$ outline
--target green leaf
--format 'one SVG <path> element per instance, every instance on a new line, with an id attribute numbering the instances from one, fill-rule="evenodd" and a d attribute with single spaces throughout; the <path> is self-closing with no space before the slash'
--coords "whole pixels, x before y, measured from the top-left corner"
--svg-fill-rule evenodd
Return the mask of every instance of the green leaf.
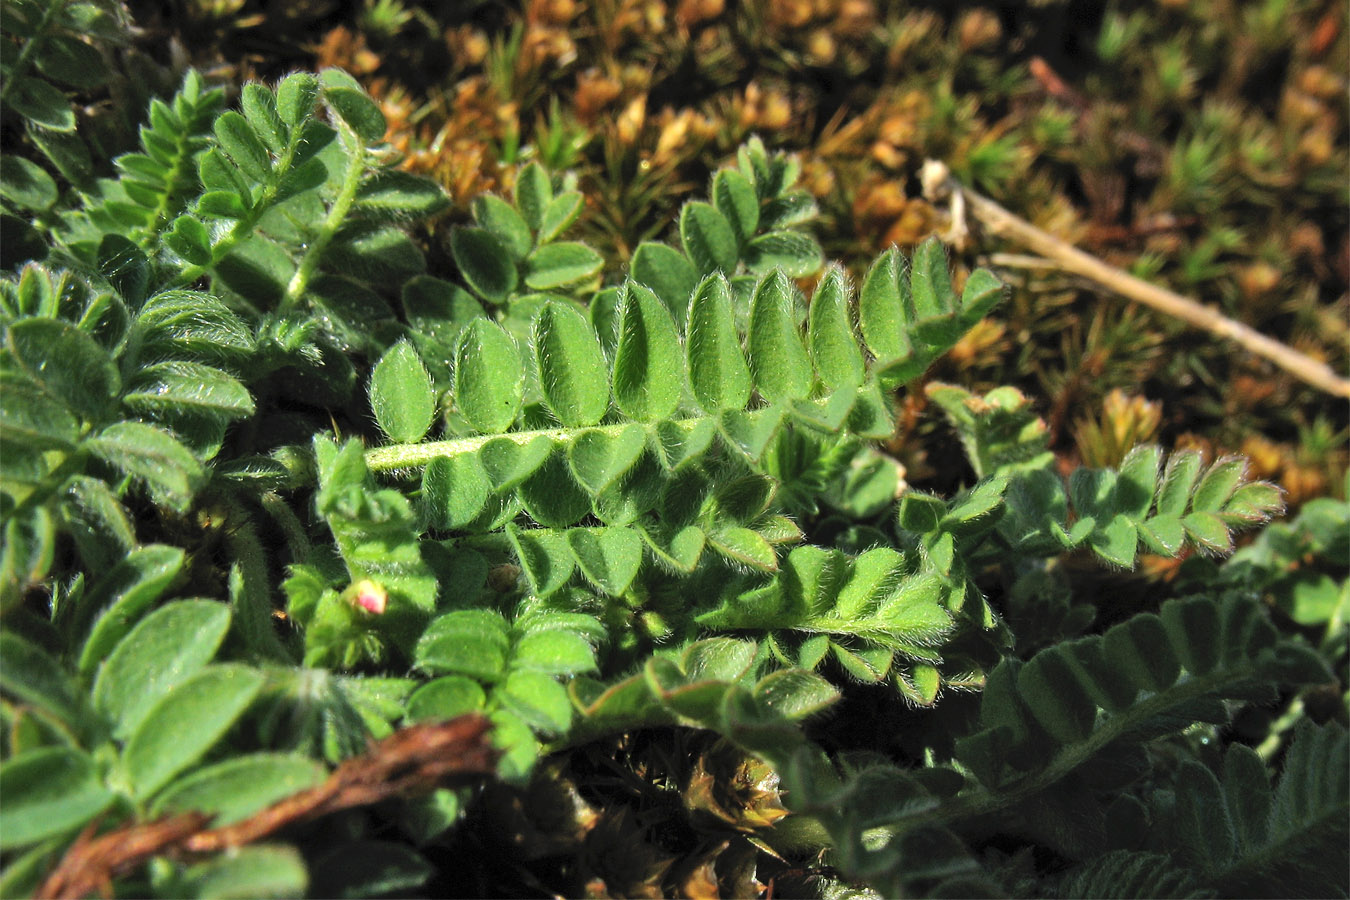
<path id="1" fill-rule="evenodd" d="M 83 420 L 98 423 L 112 413 L 114 399 L 120 388 L 120 377 L 111 356 L 89 334 L 61 320 L 44 318 L 29 318 L 13 323 L 9 328 L 8 345 L 16 362 L 39 384 L 54 397 L 62 401 Z"/>
<path id="2" fill-rule="evenodd" d="M 32 210 L 45 210 L 52 206 L 58 198 L 57 184 L 46 171 L 27 159 L 10 153 L 0 159 L 0 196 L 21 208 Z"/>
<path id="3" fill-rule="evenodd" d="M 107 233 L 100 242 L 98 250 L 98 267 L 126 303 L 133 308 L 141 307 L 146 298 L 150 275 L 149 261 L 144 252 L 134 243 L 121 235 Z"/>
<path id="4" fill-rule="evenodd" d="M 35 644 L 12 632 L 0 632 L 0 659 L 4 660 L 0 672 L 0 685 L 6 693 L 38 708 L 46 710 L 73 727 L 78 721 L 79 705 L 72 690 L 71 682 L 63 666 Z"/>
<path id="5" fill-rule="evenodd" d="M 436 457 L 423 471 L 421 498 L 424 519 L 430 527 L 443 530 L 455 530 L 465 528 L 475 521 L 486 505 L 489 494 L 489 482 L 477 456 L 473 454 Z"/>
<path id="6" fill-rule="evenodd" d="M 531 229 L 538 231 L 542 228 L 544 214 L 553 199 L 553 192 L 549 176 L 538 163 L 530 162 L 523 167 L 518 174 L 515 189 L 516 206 Z"/>
<path id="7" fill-rule="evenodd" d="M 92 694 L 95 707 L 115 722 L 114 735 L 123 741 L 134 732 L 149 711 L 160 699 L 210 662 L 229 629 L 231 615 L 228 605 L 212 601 L 191 600 L 169 603 L 146 616 L 117 645 L 99 672 Z"/>
<path id="8" fill-rule="evenodd" d="M 663 468 L 669 471 L 675 471 L 703 457 L 716 434 L 716 425 L 710 418 L 697 418 L 690 427 L 670 422 L 660 422 L 656 424 L 651 445 Z"/>
<path id="9" fill-rule="evenodd" d="M 775 552 L 771 544 L 755 531 L 742 527 L 719 528 L 707 535 L 707 544 L 728 560 L 750 569 L 768 572 L 778 571 L 778 564 Z"/>
<path id="10" fill-rule="evenodd" d="M 7 99 L 11 109 L 33 124 L 55 132 L 74 132 L 76 125 L 75 117 L 66 97 L 60 90 L 37 78 L 21 77 L 10 84 Z"/>
<path id="11" fill-rule="evenodd" d="M 686 349 L 690 386 L 697 400 L 707 412 L 714 413 L 723 410 L 742 410 L 749 400 L 753 382 L 741 348 L 735 324 L 730 291 L 725 277 L 718 274 L 706 278 L 698 285 L 689 309 L 689 319 Z"/>
<path id="12" fill-rule="evenodd" d="M 1114 516 L 1106 523 L 1097 527 L 1089 539 L 1089 544 L 1098 555 L 1111 564 L 1129 569 L 1134 563 L 1138 541 L 1138 533 L 1133 521 L 1127 515 L 1119 514 Z"/>
<path id="13" fill-rule="evenodd" d="M 319 90 L 319 80 L 309 73 L 297 72 L 285 77 L 278 86 L 276 96 L 276 109 L 279 116 L 284 122 L 293 127 L 301 125 L 312 115 L 318 98 Z"/>
<path id="14" fill-rule="evenodd" d="M 1003 298 L 1006 289 L 1002 282 L 989 270 L 981 268 L 971 273 L 966 280 L 961 297 L 961 322 L 963 329 L 967 329 L 986 317 Z"/>
<path id="15" fill-rule="evenodd" d="M 98 616 L 83 643 L 78 666 L 80 674 L 91 674 L 132 628 L 149 606 L 162 596 L 181 571 L 185 560 L 185 552 L 179 548 L 156 544 L 137 547 L 88 590 L 71 630 L 75 634 L 81 634 L 90 618 Z"/>
<path id="16" fill-rule="evenodd" d="M 367 144 L 375 144 L 383 139 L 387 126 L 385 118 L 379 107 L 359 86 L 356 81 L 344 72 L 334 69 L 325 69 L 320 74 L 320 80 L 323 90 L 323 98 L 328 105 L 357 136 Z"/>
<path id="17" fill-rule="evenodd" d="M 685 253 L 696 265 L 701 275 L 707 275 L 719 270 L 727 274 L 734 272 L 738 259 L 736 235 L 726 217 L 710 204 L 700 201 L 693 201 L 682 207 L 679 219 L 679 230 Z"/>
<path id="18" fill-rule="evenodd" d="M 1180 516 L 1186 512 L 1192 490 L 1198 478 L 1202 462 L 1200 454 L 1193 450 L 1175 451 L 1170 457 L 1165 468 L 1157 500 L 1157 511 L 1159 515 Z"/>
<path id="19" fill-rule="evenodd" d="M 759 200 L 753 184 L 745 176 L 733 169 L 722 169 L 717 172 L 713 179 L 712 198 L 717 210 L 725 216 L 739 242 L 743 243 L 753 236 L 759 223 Z"/>
<path id="20" fill-rule="evenodd" d="M 583 316 L 570 306 L 549 300 L 534 318 L 532 341 L 544 401 L 561 424 L 567 427 L 587 427 L 597 424 L 608 410 L 610 395 L 605 360 L 596 336 Z"/>
<path id="21" fill-rule="evenodd" d="M 841 692 L 822 677 L 800 669 L 783 669 L 771 673 L 755 684 L 753 694 L 758 705 L 767 712 L 796 721 L 821 712 L 840 699 Z"/>
<path id="22" fill-rule="evenodd" d="M 99 87 L 109 79 L 111 73 L 101 54 L 94 46 L 69 36 L 58 34 L 47 37 L 35 59 L 38 70 L 48 77 L 76 89 L 90 89 Z"/>
<path id="23" fill-rule="evenodd" d="M 847 279 L 842 269 L 831 265 L 818 285 L 809 307 L 808 336 L 811 358 L 822 382 L 831 391 L 861 386 L 865 375 L 865 365 L 850 319 Z"/>
<path id="24" fill-rule="evenodd" d="M 567 532 L 568 543 L 583 574 L 604 593 L 610 596 L 622 596 L 637 575 L 643 556 L 643 543 L 637 532 L 623 527 L 575 528 Z"/>
<path id="25" fill-rule="evenodd" d="M 495 438 L 486 442 L 479 451 L 479 460 L 494 490 L 501 492 L 510 490 L 526 480 L 548 460 L 553 451 L 553 442 L 545 436 L 536 436 L 523 444 L 510 437 Z"/>
<path id="26" fill-rule="evenodd" d="M 150 813 L 152 817 L 196 811 L 213 815 L 212 826 L 219 827 L 243 820 L 289 796 L 322 783 L 328 774 L 322 764 L 308 757 L 296 754 L 257 753 L 234 757 L 198 770 L 171 784 L 160 793 L 151 807 Z"/>
<path id="27" fill-rule="evenodd" d="M 459 227 L 452 230 L 450 238 L 451 252 L 465 282 L 475 293 L 494 304 L 502 304 L 517 286 L 517 269 L 513 262 L 510 248 L 494 233 L 482 228 Z"/>
<path id="28" fill-rule="evenodd" d="M 6 850 L 27 845 L 77 828 L 103 811 L 114 801 L 116 794 L 104 787 L 93 759 L 80 751 L 66 747 L 45 747 L 31 750 L 8 759 L 0 767 L 0 793 L 6 798 L 0 809 L 0 847 Z"/>
<path id="29" fill-rule="evenodd" d="M 1228 527 L 1218 515 L 1208 512 L 1193 512 L 1180 518 L 1185 530 L 1202 549 L 1215 553 L 1227 553 L 1232 551 L 1232 536 Z"/>
<path id="30" fill-rule="evenodd" d="M 407 340 L 401 340 L 386 352 L 373 369 L 370 386 L 370 402 L 377 424 L 392 441 L 399 443 L 415 443 L 420 441 L 432 424 L 436 408 L 436 397 L 430 377 L 412 345 Z"/>
<path id="31" fill-rule="evenodd" d="M 219 146 L 244 173 L 259 182 L 265 181 L 271 175 L 272 163 L 266 147 L 243 116 L 233 111 L 226 111 L 214 123 L 214 132 Z"/>
<path id="32" fill-rule="evenodd" d="M 1151 445 L 1141 445 L 1133 448 L 1122 462 L 1119 470 L 1120 474 L 1116 489 L 1115 507 L 1120 512 L 1129 514 L 1132 519 L 1138 520 L 1146 517 L 1152 505 L 1162 459 L 1162 449 Z"/>
<path id="33" fill-rule="evenodd" d="M 391 841 L 355 840 L 337 844 L 317 859 L 313 865 L 314 883 L 310 896 L 356 900 L 360 898 L 397 896 L 422 896 L 426 893 L 418 890 L 436 871 L 419 853 L 402 843 Z"/>
<path id="34" fill-rule="evenodd" d="M 571 577 L 575 566 L 575 558 L 568 543 L 565 533 L 544 529 L 521 529 L 512 524 L 507 527 L 508 536 L 535 595 L 539 597 L 547 597 L 563 587 Z"/>
<path id="35" fill-rule="evenodd" d="M 1175 515 L 1156 515 L 1138 524 L 1139 535 L 1153 552 L 1168 556 L 1178 556 L 1185 542 L 1185 531 L 1180 517 Z"/>
<path id="36" fill-rule="evenodd" d="M 408 699 L 406 717 L 411 722 L 445 720 L 483 709 L 486 705 L 486 694 L 478 682 L 460 675 L 450 675 L 431 680 L 417 689 Z"/>
<path id="37" fill-rule="evenodd" d="M 499 197 L 489 194 L 482 194 L 473 200 L 473 215 L 476 222 L 493 233 L 509 251 L 513 260 L 518 262 L 526 258 L 535 245 L 530 227 L 513 206 Z"/>
<path id="38" fill-rule="evenodd" d="M 564 528 L 572 525 L 591 512 L 590 498 L 576 482 L 568 467 L 565 453 L 559 448 L 548 457 L 543 466 L 533 473 L 520 487 L 518 495 L 526 512 L 540 525 L 551 528 Z"/>
<path id="39" fill-rule="evenodd" d="M 807 277 L 819 271 L 823 263 L 822 250 L 818 243 L 808 235 L 792 231 L 775 231 L 755 237 L 745 246 L 744 257 L 748 270 L 754 273 L 762 273 L 777 269 L 793 278 Z"/>
<path id="40" fill-rule="evenodd" d="M 891 247 L 874 262 L 865 277 L 859 298 L 859 324 L 867 347 L 880 364 L 908 358 L 912 352 L 907 333 L 907 316 L 905 310 L 909 294 L 909 282 L 903 259 L 895 247 Z"/>
<path id="41" fill-rule="evenodd" d="M 243 321 L 217 298 L 201 292 L 173 290 L 154 295 L 145 302 L 134 326 L 142 332 L 142 351 L 144 356 L 170 358 L 187 357 L 209 362 L 238 363 L 250 356 L 254 349 L 253 334 Z"/>
<path id="42" fill-rule="evenodd" d="M 638 246 L 631 259 L 629 274 L 631 279 L 650 288 L 658 296 L 671 312 L 676 322 L 683 328 L 686 319 L 692 293 L 699 284 L 698 271 L 685 255 L 664 243 L 645 241 Z"/>
<path id="43" fill-rule="evenodd" d="M 207 267 L 212 263 L 213 259 L 209 234 L 203 224 L 193 216 L 185 214 L 177 217 L 174 221 L 171 230 L 163 235 L 163 241 L 173 252 L 192 265 Z"/>
<path id="44" fill-rule="evenodd" d="M 568 449 L 568 461 L 572 472 L 583 487 L 593 494 L 598 494 L 624 476 L 638 461 L 646 447 L 646 433 L 640 426 L 630 425 L 613 434 L 598 430 L 584 431 L 575 438 Z"/>
<path id="45" fill-rule="evenodd" d="M 444 191 L 434 182 L 429 179 L 395 169 L 381 169 L 361 184 L 356 196 L 353 208 L 369 215 L 373 215 L 383 219 L 418 219 L 431 215 L 448 205 L 449 200 Z"/>
<path id="46" fill-rule="evenodd" d="M 763 455 L 770 441 L 777 435 L 783 420 L 783 407 L 772 406 L 751 411 L 726 410 L 719 419 L 719 431 L 728 443 L 752 462 L 757 462 Z"/>
<path id="47" fill-rule="evenodd" d="M 183 874 L 181 883 L 187 896 L 200 900 L 260 900 L 264 898 L 305 897 L 310 878 L 303 859 L 295 848 L 260 844 L 237 848 L 226 854 L 221 854 L 208 861 L 189 867 Z"/>
<path id="48" fill-rule="evenodd" d="M 594 670 L 596 666 L 594 649 L 583 636 L 573 631 L 561 629 L 551 629 L 526 634 L 517 641 L 511 667 L 517 669 L 541 672 L 548 675 L 570 675 Z"/>
<path id="49" fill-rule="evenodd" d="M 619 336 L 614 356 L 613 387 L 615 405 L 629 418 L 639 421 L 654 421 L 670 417 L 677 408 L 682 391 L 681 379 L 674 377 L 682 368 L 681 350 L 677 333 L 668 311 L 655 294 L 644 287 L 630 280 L 619 291 Z"/>
<path id="50" fill-rule="evenodd" d="M 776 271 L 761 280 L 755 291 L 751 308 L 747 345 L 750 367 L 758 390 L 770 403 L 804 398 L 809 394 L 812 383 L 811 364 L 799 336 L 792 286 L 782 271 Z"/>
<path id="51" fill-rule="evenodd" d="M 502 688 L 495 695 L 504 708 L 519 716 L 534 729 L 549 734 L 560 734 L 566 731 L 572 720 L 573 709 L 565 688 L 551 677 L 539 672 L 518 669 L 508 675 Z"/>
<path id="52" fill-rule="evenodd" d="M 942 244 L 936 237 L 929 237 L 914 251 L 910 279 L 911 298 L 914 305 L 915 317 L 918 322 L 946 317 L 954 311 L 955 301 L 946 254 Z"/>
<path id="53" fill-rule="evenodd" d="M 577 242 L 556 242 L 539 247 L 524 261 L 523 272 L 525 283 L 531 288 L 537 290 L 549 290 L 585 280 L 599 272 L 604 261 L 598 253 L 584 244 Z"/>
<path id="54" fill-rule="evenodd" d="M 141 423 L 122 422 L 108 427 L 94 437 L 86 440 L 83 445 L 90 453 L 132 476 L 143 479 L 155 500 L 181 512 L 187 509 L 196 491 L 206 478 L 200 464 L 187 448 L 170 434 L 162 429 Z"/>
<path id="55" fill-rule="evenodd" d="M 201 758 L 246 710 L 263 686 L 264 678 L 261 672 L 242 665 L 216 665 L 205 668 L 170 691 L 151 708 L 127 742 L 123 755 L 123 763 L 133 792 L 140 800 L 150 797 L 180 772 Z"/>
<path id="56" fill-rule="evenodd" d="M 0 375 L 0 438 L 11 447 L 27 447 L 39 450 L 52 448 L 69 449 L 79 440 L 80 425 L 66 406 L 26 378 Z"/>
<path id="57" fill-rule="evenodd" d="M 260 138 L 273 153 L 281 153 L 286 147 L 289 136 L 289 129 L 278 113 L 275 97 L 269 89 L 259 83 L 249 83 L 244 86 L 241 93 L 240 104 L 244 116 L 256 135 Z"/>
<path id="58" fill-rule="evenodd" d="M 1191 500 L 1191 510 L 1194 512 L 1219 513 L 1242 481 L 1246 471 L 1247 463 L 1245 459 L 1238 457 L 1223 457 L 1215 462 L 1206 473 L 1194 490 Z"/>
<path id="59" fill-rule="evenodd" d="M 450 612 L 436 618 L 428 626 L 417 644 L 414 659 L 418 668 L 433 674 L 459 674 L 490 682 L 499 678 L 504 671 L 510 642 L 505 621 L 498 613 L 482 609 L 468 609 Z"/>
<path id="60" fill-rule="evenodd" d="M 185 413 L 204 415 L 223 420 L 233 420 L 254 414 L 254 402 L 247 389 L 234 377 L 217 368 L 199 363 L 182 361 L 172 361 L 143 366 L 128 386 L 122 401 L 133 411 L 147 415 Z"/>
<path id="61" fill-rule="evenodd" d="M 583 195 L 577 191 L 566 191 L 554 197 L 544 209 L 538 228 L 539 234 L 538 239 L 541 244 L 552 241 L 559 236 L 579 218 L 584 204 Z"/>

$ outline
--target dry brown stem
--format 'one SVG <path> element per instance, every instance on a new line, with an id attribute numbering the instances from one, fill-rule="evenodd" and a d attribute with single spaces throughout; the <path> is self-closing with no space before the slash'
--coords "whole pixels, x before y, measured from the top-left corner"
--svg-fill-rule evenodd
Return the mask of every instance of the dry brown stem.
<path id="1" fill-rule="evenodd" d="M 488 719 L 470 714 L 446 722 L 417 724 L 400 730 L 372 745 L 368 753 L 342 762 L 323 783 L 284 798 L 247 819 L 209 830 L 209 816 L 194 811 L 154 822 L 127 825 L 96 837 L 97 821 L 89 826 L 68 850 L 38 890 L 35 898 L 81 898 L 95 892 L 111 897 L 113 877 L 133 870 L 153 857 L 170 853 L 205 854 L 253 843 L 287 826 L 345 809 L 372 804 L 394 796 L 408 796 L 449 784 L 460 783 L 493 773 L 499 752 L 487 741 Z"/>
<path id="2" fill-rule="evenodd" d="M 1236 343 L 1251 352 L 1267 359 L 1306 383 L 1337 397 L 1350 398 L 1350 380 L 1340 376 L 1329 366 L 1220 313 L 1214 309 L 1184 296 L 1141 280 L 1086 253 L 1036 227 L 990 199 L 972 191 L 953 180 L 944 164 L 928 160 L 922 176 L 925 197 L 932 203 L 951 197 L 955 211 L 957 197 L 964 200 L 964 212 L 981 224 L 988 234 L 1009 239 L 1042 256 L 1055 261 L 1063 270 L 1088 279 L 1117 294 Z M 953 223 L 953 232 L 962 233 L 965 223 Z"/>

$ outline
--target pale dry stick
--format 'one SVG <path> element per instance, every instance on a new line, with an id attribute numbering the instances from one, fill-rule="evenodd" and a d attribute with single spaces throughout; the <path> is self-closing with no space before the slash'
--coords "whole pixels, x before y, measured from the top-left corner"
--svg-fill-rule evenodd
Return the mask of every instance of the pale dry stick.
<path id="1" fill-rule="evenodd" d="M 1265 358 L 1307 383 L 1334 396 L 1350 399 L 1350 379 L 1343 378 L 1327 365 L 1189 298 L 1141 280 L 1086 253 L 1036 227 L 990 199 L 971 191 L 952 179 L 946 165 L 930 159 L 925 163 L 921 177 L 925 196 L 931 203 L 952 197 L 954 218 L 963 218 L 966 210 L 992 235 L 1009 238 L 1042 256 L 1053 260 L 1066 271 L 1088 279 L 1115 293 L 1237 343 L 1249 351 Z M 964 223 L 957 222 L 954 227 L 964 232 Z"/>

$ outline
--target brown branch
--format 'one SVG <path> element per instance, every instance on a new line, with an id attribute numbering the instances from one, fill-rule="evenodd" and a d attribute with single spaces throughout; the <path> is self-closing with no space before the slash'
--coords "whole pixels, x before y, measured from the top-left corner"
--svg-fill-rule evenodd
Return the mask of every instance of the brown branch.
<path id="1" fill-rule="evenodd" d="M 1269 360 L 1306 383 L 1337 397 L 1350 398 L 1350 380 L 1340 376 L 1329 366 L 1187 297 L 1149 283 L 1109 265 L 1036 227 L 993 201 L 964 187 L 951 178 L 945 165 L 931 160 L 925 163 L 922 177 L 925 197 L 932 203 L 947 197 L 964 200 L 964 209 L 992 235 L 1010 239 L 1044 257 L 1054 260 L 1064 270 L 1088 279 L 1115 293 L 1234 342 L 1251 352 Z M 965 223 L 953 223 L 954 232 L 963 233 Z"/>
<path id="2" fill-rule="evenodd" d="M 34 896 L 40 900 L 85 897 L 94 892 L 110 897 L 112 879 L 166 853 L 206 854 L 255 842 L 293 824 L 342 810 L 372 804 L 394 796 L 410 796 L 450 783 L 462 783 L 493 773 L 499 753 L 488 741 L 489 720 L 479 715 L 466 715 L 446 722 L 411 725 L 372 745 L 366 754 L 343 761 L 322 784 L 286 797 L 243 821 L 207 830 L 210 817 L 195 811 L 153 822 L 127 825 L 94 838 L 97 822 L 91 824 L 69 848 Z"/>

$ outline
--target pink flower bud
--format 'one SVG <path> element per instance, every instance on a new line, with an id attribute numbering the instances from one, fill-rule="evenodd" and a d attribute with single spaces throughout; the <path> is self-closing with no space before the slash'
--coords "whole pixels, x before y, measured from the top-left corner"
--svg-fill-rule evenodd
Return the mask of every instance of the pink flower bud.
<path id="1" fill-rule="evenodd" d="M 372 614 L 379 615 L 385 611 L 388 600 L 388 593 L 381 585 L 368 579 L 364 579 L 355 585 L 353 591 L 355 603 L 361 608 Z"/>

